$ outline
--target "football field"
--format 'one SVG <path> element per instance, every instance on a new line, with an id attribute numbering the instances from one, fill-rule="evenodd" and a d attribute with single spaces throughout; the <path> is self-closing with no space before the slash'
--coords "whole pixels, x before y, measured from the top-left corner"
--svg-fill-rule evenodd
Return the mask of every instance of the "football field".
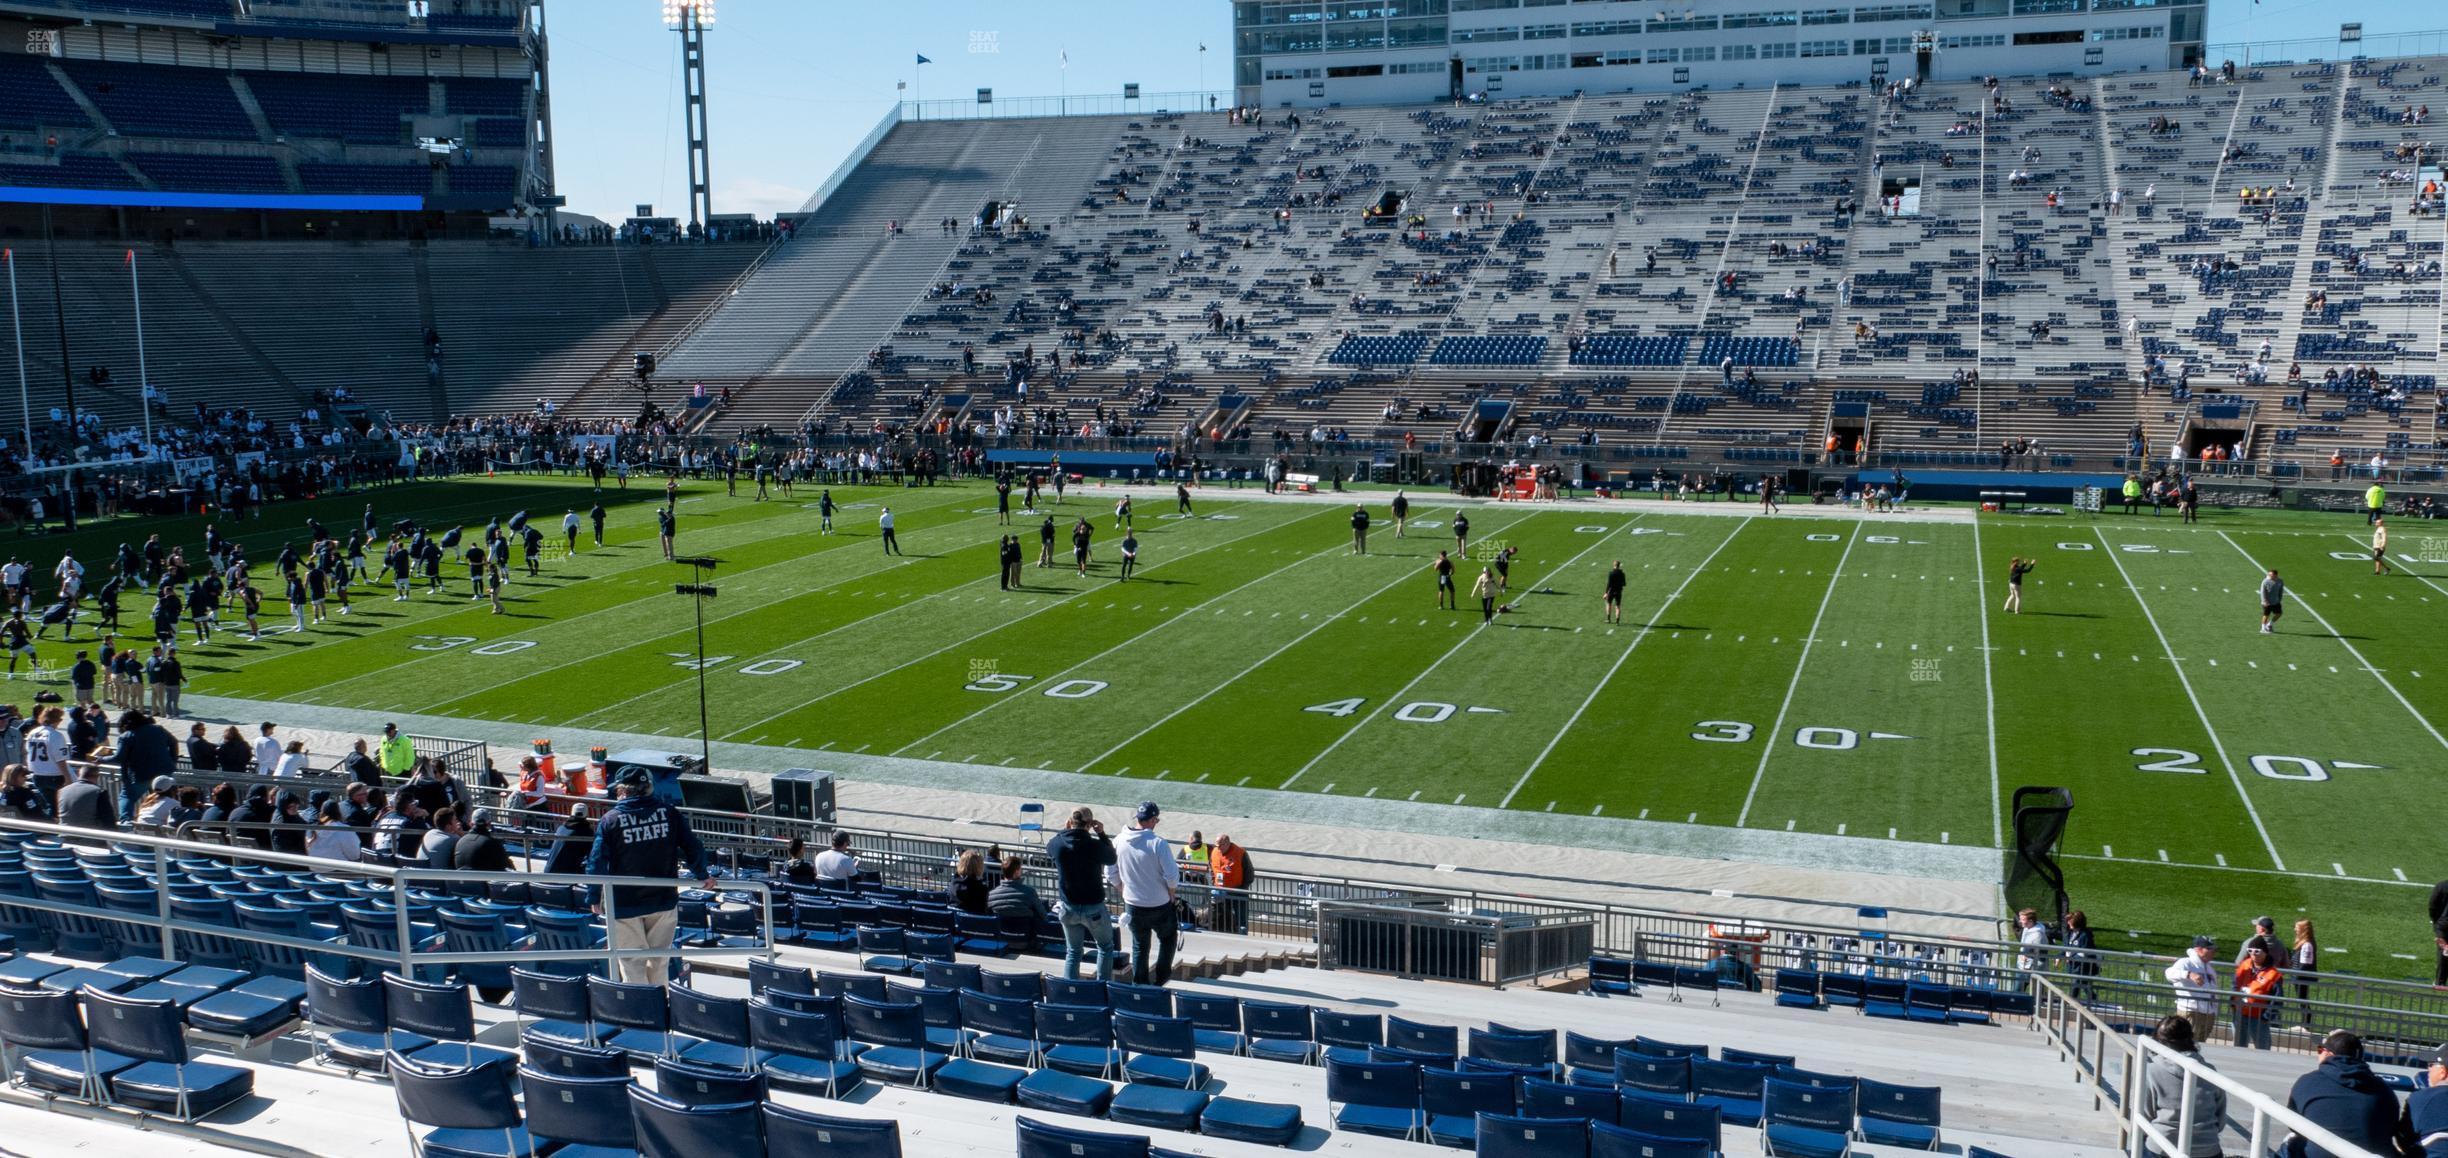
<path id="1" fill-rule="evenodd" d="M 713 738 L 781 748 L 1459 806 L 1515 810 L 1977 848 L 2000 847 L 2016 786 L 2066 786 L 2077 804 L 2065 841 L 2070 892 L 2114 948 L 2134 929 L 2152 949 L 2201 931 L 2231 942 L 2254 914 L 2315 917 L 2336 968 L 2375 974 L 2428 974 L 2421 889 L 2448 872 L 2421 781 L 2448 767 L 2448 537 L 2397 527 L 2398 576 L 2372 576 L 2361 519 L 2300 513 L 2211 511 L 2197 527 L 2167 517 L 1755 517 L 1756 506 L 1621 502 L 1457 507 L 1446 495 L 1415 492 L 1408 535 L 1394 538 L 1383 492 L 1370 492 L 1369 553 L 1352 552 L 1348 503 L 1267 501 L 1255 491 L 1203 490 L 1185 517 L 1166 493 L 1138 492 L 1139 574 L 1117 582 L 1113 491 L 1076 490 L 1056 509 L 1058 567 L 1038 568 L 1035 517 L 1000 526 L 985 486 L 836 490 L 838 534 L 821 532 L 812 487 L 765 503 L 692 482 L 680 507 L 679 552 L 722 559 L 703 613 Z M 299 631 L 181 644 L 194 693 L 397 713 L 667 735 L 679 749 L 699 734 L 693 613 L 654 540 L 659 487 L 608 495 L 610 538 L 513 581 L 506 615 L 470 598 L 464 565 L 446 566 L 444 592 L 395 603 L 388 584 L 360 584 L 354 614 Z M 381 526 L 412 517 L 439 531 L 523 510 L 557 539 L 562 512 L 594 501 L 584 482 L 506 478 L 419 484 L 280 509 L 237 530 L 262 568 L 309 514 L 351 528 L 369 498 Z M 1458 610 L 1437 610 L 1430 565 L 1462 510 L 1473 524 Z M 1507 612 L 1485 627 L 1468 591 L 1486 557 L 1515 547 Z M 2259 634 L 2257 584 L 2271 566 L 2292 585 L 2280 633 Z M 995 544 L 1007 532 L 1024 537 L 1023 589 L 998 588 Z M 1069 567 L 1069 527 L 1082 515 L 1096 524 L 1095 564 L 1085 577 Z M 2036 559 L 2020 616 L 2000 611 L 2012 556 Z M 1621 625 L 1604 623 L 1598 593 L 1617 560 L 1628 575 Z M 108 528 L 73 539 L 89 566 L 108 567 Z M 882 552 L 875 519 L 890 504 L 906 555 Z M 199 551 L 200 521 L 165 526 L 164 540 Z M 123 639 L 143 634 L 147 597 L 129 595 Z M 18 546 L 45 573 L 56 540 Z M 287 606 L 268 599 L 265 620 L 287 627 Z M 42 644 L 46 665 L 68 661 L 57 639 Z"/>

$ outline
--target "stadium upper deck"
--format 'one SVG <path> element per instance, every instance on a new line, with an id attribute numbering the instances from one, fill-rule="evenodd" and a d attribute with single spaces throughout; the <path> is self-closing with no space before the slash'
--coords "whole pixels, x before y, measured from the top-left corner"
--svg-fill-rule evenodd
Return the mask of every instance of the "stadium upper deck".
<path id="1" fill-rule="evenodd" d="M 248 196 L 265 208 L 501 211 L 545 203 L 551 184 L 547 135 L 534 128 L 549 116 L 540 74 L 541 36 L 508 0 L 450 0 L 417 19 L 407 5 L 295 0 L 240 5 L 212 0 L 81 0 L 0 5 L 0 188 L 20 187 L 13 200 L 116 204 L 127 193 L 161 194 L 160 204 L 214 208 Z M 332 198 L 380 198 L 360 204 Z"/>
<path id="2" fill-rule="evenodd" d="M 955 419 L 981 405 L 1109 404 L 1168 434 L 1246 401 L 1256 433 L 1324 427 L 1443 439 L 1483 400 L 1510 403 L 1509 428 L 1663 446 L 1760 443 L 1768 459 L 1820 443 L 1835 401 L 1865 403 L 1880 446 L 1975 449 L 2026 436 L 2054 449 L 2123 450 L 2136 422 L 2166 446 L 2187 428 L 2235 427 L 2257 453 L 2318 445 L 2423 453 L 2436 442 L 2442 252 L 2427 107 L 2444 62 L 2407 59 L 2263 68 L 2200 83 L 2184 72 L 2047 80 L 1599 95 L 1480 104 L 1272 111 L 1252 122 L 1217 113 L 898 124 L 805 219 L 806 229 L 666 359 L 668 377 L 743 385 L 734 421 Z M 989 205 L 1017 205 L 1027 229 L 970 230 Z M 1362 210 L 1392 194 L 1406 203 L 1398 221 L 1364 221 Z M 2325 373 L 2369 366 L 2379 382 L 2329 385 Z M 2267 381 L 2240 379 L 2267 342 Z"/>

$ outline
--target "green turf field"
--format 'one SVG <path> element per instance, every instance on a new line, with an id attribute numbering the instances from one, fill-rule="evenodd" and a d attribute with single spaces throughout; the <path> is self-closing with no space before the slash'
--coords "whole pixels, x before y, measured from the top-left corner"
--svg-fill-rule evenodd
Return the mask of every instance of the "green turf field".
<path id="1" fill-rule="evenodd" d="M 1462 567 L 1463 611 L 1436 611 L 1427 568 L 1456 511 L 1437 494 L 1416 494 L 1411 535 L 1394 539 L 1380 494 L 1368 556 L 1351 553 L 1347 506 L 1265 502 L 1252 491 L 1204 491 L 1187 519 L 1165 497 L 1140 497 L 1141 576 L 1116 583 L 1112 494 L 1075 490 L 1059 512 L 1065 566 L 1037 569 L 1033 520 L 1015 517 L 1028 552 L 1024 591 L 996 588 L 992 494 L 980 486 L 834 492 L 850 508 L 821 535 L 810 489 L 762 504 L 698 483 L 684 492 L 679 550 L 724 559 L 705 627 L 712 728 L 717 740 L 1173 781 L 1980 847 L 2001 843 L 2002 797 L 2021 785 L 2065 785 L 2078 803 L 2065 845 L 2073 896 L 2101 929 L 2234 936 L 2255 913 L 2315 916 L 2335 965 L 2364 973 L 2427 974 L 2420 888 L 2448 873 L 2419 779 L 2448 765 L 2447 535 L 2398 526 L 2399 576 L 2372 576 L 2359 518 L 2213 511 L 2195 528 L 2169 517 L 2012 518 L 1956 523 L 1739 517 L 1654 502 L 1470 508 L 1474 554 L 1514 545 L 1513 612 L 1484 630 Z M 654 542 L 655 486 L 611 496 L 612 539 L 513 583 L 508 615 L 469 600 L 464 566 L 447 566 L 445 594 L 393 603 L 388 585 L 359 586 L 355 614 L 298 632 L 185 646 L 193 693 L 691 738 L 699 734 L 691 611 Z M 557 537 L 562 511 L 591 501 L 583 482 L 498 479 L 421 484 L 316 504 L 331 526 L 353 527 L 368 496 L 380 519 L 470 526 L 522 508 Z M 2278 636 L 2258 634 L 2256 585 L 2265 566 L 2282 568 L 2295 595 Z M 240 529 L 260 567 L 309 513 L 293 506 Z M 1067 566 L 1069 520 L 1085 513 L 1098 523 L 1097 564 L 1084 579 Z M 1629 573 L 1623 626 L 1603 624 L 1597 591 L 1611 561 Z M 2019 617 L 1999 611 L 2012 555 L 2038 558 Z M 906 557 L 882 554 L 874 527 L 879 503 L 897 511 Z M 89 566 L 106 567 L 117 529 L 73 539 Z M 17 545 L 46 574 L 57 540 Z M 149 599 L 129 597 L 124 622 L 141 634 Z M 194 520 L 164 534 L 199 551 Z M 56 638 L 41 647 L 47 665 L 68 660 Z"/>

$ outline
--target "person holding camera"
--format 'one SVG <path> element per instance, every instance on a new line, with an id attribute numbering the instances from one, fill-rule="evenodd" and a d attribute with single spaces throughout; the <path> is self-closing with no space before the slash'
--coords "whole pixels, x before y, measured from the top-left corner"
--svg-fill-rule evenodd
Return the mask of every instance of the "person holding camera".
<path id="1" fill-rule="evenodd" d="M 1048 841 L 1045 849 L 1056 870 L 1058 885 L 1058 911 L 1065 942 L 1064 977 L 1077 980 L 1085 945 L 1093 939 L 1097 952 L 1098 980 L 1112 981 L 1117 938 L 1106 900 L 1106 883 L 1117 862 L 1114 843 L 1088 807 L 1075 808 L 1064 830 Z"/>

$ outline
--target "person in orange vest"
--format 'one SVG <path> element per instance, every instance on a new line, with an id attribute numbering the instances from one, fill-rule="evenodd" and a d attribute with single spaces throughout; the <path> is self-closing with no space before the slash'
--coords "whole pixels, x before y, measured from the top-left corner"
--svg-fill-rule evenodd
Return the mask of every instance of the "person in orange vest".
<path id="1" fill-rule="evenodd" d="M 1247 888 L 1253 875 L 1248 851 L 1233 842 L 1229 834 L 1222 834 L 1212 847 L 1208 859 L 1211 882 L 1214 887 L 1210 926 L 1216 932 L 1247 933 Z"/>

